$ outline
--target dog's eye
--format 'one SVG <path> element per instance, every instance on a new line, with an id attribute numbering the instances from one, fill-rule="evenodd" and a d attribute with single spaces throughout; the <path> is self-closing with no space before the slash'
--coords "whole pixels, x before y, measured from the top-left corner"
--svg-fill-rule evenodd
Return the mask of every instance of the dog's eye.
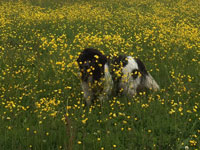
<path id="1" fill-rule="evenodd" d="M 139 76 L 141 76 L 140 72 L 138 71 L 140 70 L 134 69 L 131 74 L 133 78 L 134 79 L 135 79 Z"/>

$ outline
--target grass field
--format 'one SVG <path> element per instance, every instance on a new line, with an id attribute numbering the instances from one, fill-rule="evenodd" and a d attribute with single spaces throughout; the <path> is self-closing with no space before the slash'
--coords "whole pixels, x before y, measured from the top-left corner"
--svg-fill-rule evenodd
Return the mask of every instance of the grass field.
<path id="1" fill-rule="evenodd" d="M 199 0 L 91 0 L 59 0 L 37 0 L 11 1 L 1 0 L 0 5 L 0 150 L 54 150 L 58 149 L 71 150 L 127 150 L 144 149 L 163 150 L 196 149 L 200 149 L 200 66 L 199 56 L 200 52 L 200 5 Z M 112 97 L 101 106 L 98 102 L 92 107 L 84 107 L 83 91 L 81 91 L 76 60 L 80 52 L 87 47 L 97 48 L 106 54 L 125 54 L 140 58 L 145 63 L 147 68 L 160 86 L 161 90 L 157 92 L 148 91 L 139 94 L 131 100 L 125 97 Z"/>

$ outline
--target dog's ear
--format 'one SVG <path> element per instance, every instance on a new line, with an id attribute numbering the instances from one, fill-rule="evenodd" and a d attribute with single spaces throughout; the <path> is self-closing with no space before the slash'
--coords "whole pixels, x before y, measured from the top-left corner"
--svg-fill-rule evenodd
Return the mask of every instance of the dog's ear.
<path id="1" fill-rule="evenodd" d="M 84 61 L 84 57 L 83 53 L 81 53 L 78 58 L 77 60 L 79 68 L 80 67 L 81 67 Z"/>
<path id="2" fill-rule="evenodd" d="M 136 63 L 137 62 L 140 73 L 144 76 L 149 74 L 148 73 L 144 64 L 140 59 L 135 59 Z"/>

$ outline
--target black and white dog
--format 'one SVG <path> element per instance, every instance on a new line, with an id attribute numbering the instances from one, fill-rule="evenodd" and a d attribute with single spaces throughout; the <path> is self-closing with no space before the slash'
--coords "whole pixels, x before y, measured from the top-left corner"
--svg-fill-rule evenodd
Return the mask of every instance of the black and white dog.
<path id="1" fill-rule="evenodd" d="M 86 104 L 89 105 L 96 99 L 98 99 L 101 101 L 105 99 L 111 94 L 113 82 L 112 79 L 109 69 L 108 64 L 107 57 L 97 50 L 92 48 L 86 48 L 79 56 L 79 57 L 77 60 L 79 66 L 81 78 L 81 83 L 82 89 L 84 93 L 84 97 L 86 101 Z"/>
<path id="2" fill-rule="evenodd" d="M 156 90 L 159 90 L 159 86 L 147 70 L 141 60 L 134 58 L 130 56 L 123 56 L 121 55 L 108 60 L 107 57 L 97 50 L 92 48 L 86 48 L 79 56 L 77 60 L 79 67 L 81 75 L 81 81 L 82 89 L 84 93 L 84 97 L 86 100 L 86 104 L 89 105 L 97 98 L 101 100 L 107 99 L 108 95 L 121 93 L 126 96 L 133 97 L 137 92 L 137 90 L 145 88 Z"/>
<path id="3" fill-rule="evenodd" d="M 114 87 L 115 93 L 122 93 L 122 94 L 127 96 L 132 97 L 138 92 L 136 91 L 140 91 L 146 88 L 149 89 L 155 90 L 155 91 L 160 89 L 158 84 L 157 83 L 151 75 L 146 69 L 145 65 L 143 63 L 140 59 L 136 59 L 131 56 L 124 56 L 120 55 L 111 59 L 111 62 L 109 66 L 111 71 L 112 78 L 114 82 Z"/>

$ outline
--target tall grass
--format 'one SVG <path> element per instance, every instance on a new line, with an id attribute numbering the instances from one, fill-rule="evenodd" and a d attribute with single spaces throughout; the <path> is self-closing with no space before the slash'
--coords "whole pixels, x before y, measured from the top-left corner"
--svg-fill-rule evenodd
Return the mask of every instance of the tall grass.
<path id="1" fill-rule="evenodd" d="M 189 1 L 185 0 L 167 1 L 146 0 L 142 1 L 135 0 L 131 1 L 126 0 L 96 1 L 56 1 L 44 0 L 30 1 L 1 1 L 0 6 L 0 134 L 0 148 L 5 150 L 12 149 L 86 149 L 168 149 L 184 149 L 188 147 L 192 149 L 200 149 L 200 144 L 199 77 L 199 60 L 200 38 L 199 32 L 200 12 L 198 0 Z M 139 94 L 131 100 L 126 97 L 112 97 L 102 105 L 98 102 L 89 108 L 84 106 L 83 94 L 81 90 L 76 60 L 79 54 L 85 47 L 93 47 L 102 51 L 106 54 L 125 54 L 140 58 L 146 65 L 148 69 L 162 88 L 159 92 L 147 91 Z"/>

